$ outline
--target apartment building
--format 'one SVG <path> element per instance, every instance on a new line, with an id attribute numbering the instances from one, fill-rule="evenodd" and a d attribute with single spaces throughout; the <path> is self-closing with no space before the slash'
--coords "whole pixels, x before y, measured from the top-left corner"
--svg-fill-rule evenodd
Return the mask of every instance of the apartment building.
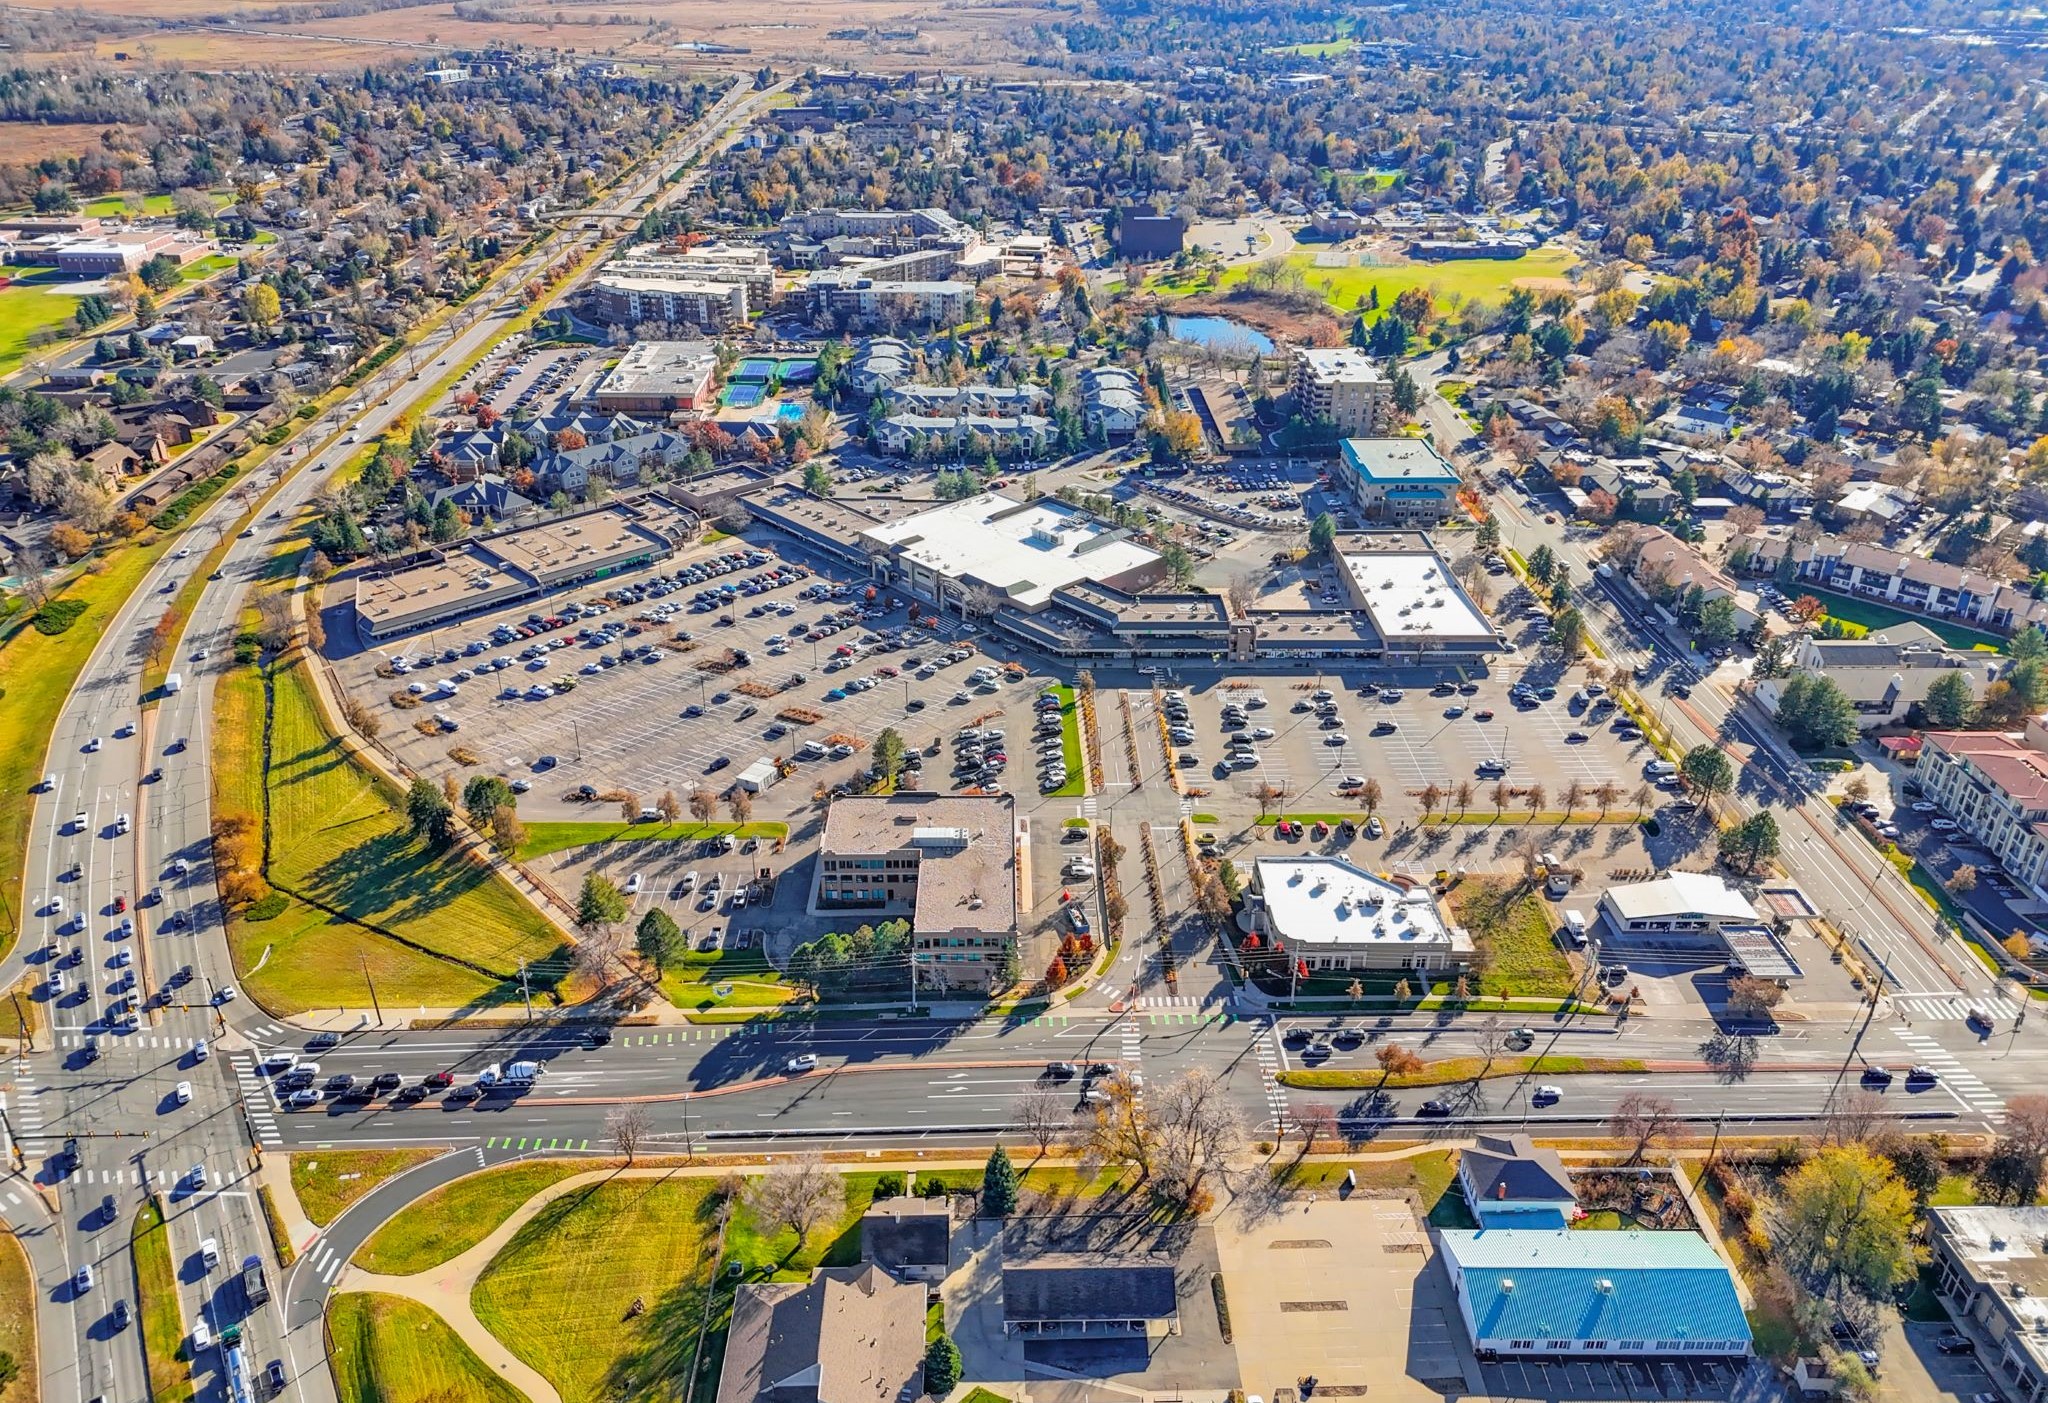
<path id="1" fill-rule="evenodd" d="M 1919 780 L 1927 796 L 1996 857 L 1999 867 L 2042 900 L 2048 900 L 2048 718 L 2035 716 L 2020 734 L 1969 732 L 1926 732 L 1919 767 Z"/>
<path id="2" fill-rule="evenodd" d="M 749 312 L 748 292 L 744 282 L 722 282 L 680 277 L 607 276 L 594 280 L 591 308 L 592 319 L 605 324 L 633 326 L 643 323 L 686 325 L 720 329 L 746 322 Z"/>
<path id="3" fill-rule="evenodd" d="M 1362 515 L 1370 521 L 1412 526 L 1434 526 L 1454 510 L 1460 480 L 1456 472 L 1425 439 L 1404 437 L 1357 437 L 1343 440 L 1333 480 L 1353 497 Z"/>
<path id="4" fill-rule="evenodd" d="M 811 274 L 803 283 L 802 294 L 810 306 L 814 319 L 865 325 L 895 324 L 952 325 L 965 320 L 973 303 L 974 289 L 971 283 L 952 280 L 879 282 L 855 270 L 827 270 Z"/>
<path id="5" fill-rule="evenodd" d="M 1787 535 L 1755 539 L 1742 557 L 1744 570 L 1754 574 L 1778 574 L 1788 584 L 1797 582 L 1998 633 L 2009 633 L 2024 627 L 2048 629 L 2048 600 L 2034 599 L 2029 585 L 2011 583 L 1969 568 L 1839 536 L 1800 541 Z"/>
<path id="6" fill-rule="evenodd" d="M 672 279 L 704 283 L 739 283 L 747 289 L 748 309 L 757 311 L 768 306 L 774 292 L 774 266 L 767 248 L 750 245 L 706 245 L 673 252 L 631 254 L 610 260 L 602 270 L 608 276 Z"/>
<path id="7" fill-rule="evenodd" d="M 1294 353 L 1290 382 L 1297 413 L 1304 419 L 1331 423 L 1343 437 L 1370 437 L 1388 434 L 1395 427 L 1391 382 L 1372 358 L 1352 348 L 1299 348 Z"/>

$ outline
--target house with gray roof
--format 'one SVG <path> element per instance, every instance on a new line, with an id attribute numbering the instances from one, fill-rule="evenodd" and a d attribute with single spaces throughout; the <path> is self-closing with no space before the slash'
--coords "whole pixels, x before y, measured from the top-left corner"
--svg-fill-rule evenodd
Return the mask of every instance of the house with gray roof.
<path id="1" fill-rule="evenodd" d="M 1004 1327 L 1007 1334 L 1040 1339 L 1136 1338 L 1180 1332 L 1176 1266 L 1157 1258 L 1122 1258 L 1093 1254 L 1050 1253 L 1006 1264 L 1003 1269 Z"/>
<path id="2" fill-rule="evenodd" d="M 874 1265 L 858 1267 L 817 1269 L 808 1282 L 746 1283 L 738 1289 L 728 1334 L 716 1403 L 909 1403 L 923 1394 L 926 1287 L 896 1280 Z"/>
<path id="3" fill-rule="evenodd" d="M 1576 1192 L 1556 1150 L 1537 1146 L 1526 1132 L 1508 1135 L 1478 1135 L 1473 1146 L 1460 1154 L 1457 1176 L 1473 1215 L 1485 1228 L 1556 1228 L 1565 1226 L 1578 1209 Z"/>
<path id="4" fill-rule="evenodd" d="M 861 1261 L 882 1267 L 899 1278 L 936 1282 L 943 1279 L 950 1265 L 951 1209 L 946 1199 L 898 1198 L 876 1202 L 861 1218 Z"/>

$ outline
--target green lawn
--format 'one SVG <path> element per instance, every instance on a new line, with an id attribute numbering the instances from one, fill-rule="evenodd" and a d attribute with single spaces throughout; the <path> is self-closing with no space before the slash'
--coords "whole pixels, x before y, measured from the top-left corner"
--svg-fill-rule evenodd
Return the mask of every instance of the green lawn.
<path id="1" fill-rule="evenodd" d="M 527 1200 L 554 1184 L 595 1167 L 587 1161 L 552 1159 L 523 1162 L 470 1175 L 444 1186 L 415 1201 L 382 1226 L 357 1250 L 353 1264 L 380 1275 L 412 1275 L 447 1262 L 483 1240 Z"/>
<path id="2" fill-rule="evenodd" d="M 195 1395 L 190 1368 L 182 1359 L 185 1332 L 170 1239 L 158 1201 L 152 1197 L 137 1214 L 132 1227 L 131 1244 L 137 1281 L 137 1311 L 142 1331 L 152 1403 L 184 1403 Z"/>
<path id="3" fill-rule="evenodd" d="M 1915 623 L 1923 625 L 1943 639 L 1951 647 L 1968 651 L 1981 645 L 2003 650 L 2004 640 L 1996 635 L 1975 630 L 1945 620 L 1895 609 L 1870 601 L 1843 595 L 1802 582 L 1795 582 L 1785 590 L 1795 598 L 1801 594 L 1809 594 L 1823 603 L 1827 615 L 1870 630 L 1881 629 L 1901 623 Z"/>
<path id="4" fill-rule="evenodd" d="M 308 1220 L 323 1227 L 334 1221 L 344 1210 L 385 1181 L 444 1152 L 441 1147 L 411 1147 L 399 1149 L 329 1150 L 294 1154 L 289 1158 L 292 1187 Z"/>
<path id="5" fill-rule="evenodd" d="M 501 1003 L 518 998 L 518 962 L 528 960 L 536 990 L 549 988 L 567 972 L 562 943 L 542 916 L 485 866 L 458 855 L 433 853 L 409 834 L 394 795 L 346 755 L 322 722 L 300 656 L 277 669 L 268 794 L 272 819 L 270 883 L 291 898 L 283 914 L 262 922 L 233 918 L 228 933 L 245 989 L 275 1016 L 322 1007 L 369 1005 L 371 980 L 385 1010 Z M 216 812 L 262 812 L 262 677 L 256 668 L 237 668 L 220 681 L 215 698 Z"/>
<path id="6" fill-rule="evenodd" d="M 723 951 L 713 954 L 691 954 L 679 965 L 663 971 L 661 986 L 664 997 L 677 1007 L 698 1010 L 774 1007 L 796 998 L 796 991 L 783 985 L 780 976 L 758 949 L 746 951 Z M 716 991 L 723 986 L 729 990 L 722 996 Z"/>
<path id="7" fill-rule="evenodd" d="M 168 193 L 135 194 L 131 192 L 104 196 L 81 203 L 78 211 L 81 215 L 100 218 L 121 218 L 135 215 L 168 216 L 174 212 L 173 196 Z M 217 211 L 232 203 L 234 197 L 230 190 L 207 191 Z M 139 201 L 139 209 L 131 209 L 130 201 Z"/>
<path id="8" fill-rule="evenodd" d="M 1084 790 L 1086 768 L 1082 756 L 1078 703 L 1073 687 L 1057 685 L 1051 689 L 1060 699 L 1060 716 L 1062 727 L 1062 754 L 1068 777 L 1067 782 L 1049 795 L 1055 798 L 1081 797 Z"/>
<path id="9" fill-rule="evenodd" d="M 743 825 L 727 822 L 695 822 L 630 824 L 615 820 L 595 821 L 539 822 L 526 825 L 527 838 L 517 851 L 518 858 L 523 861 L 583 846 L 619 841 L 697 841 L 729 834 L 741 839 L 752 837 L 766 841 L 787 840 L 788 824 L 778 821 L 750 822 Z"/>
<path id="10" fill-rule="evenodd" d="M 1393 1160 L 1300 1162 L 1278 1166 L 1274 1173 L 1293 1190 L 1335 1191 L 1349 1173 L 1356 1175 L 1354 1196 L 1413 1198 L 1438 1228 L 1469 1228 L 1477 1226 L 1455 1182 L 1456 1152 L 1444 1150 Z"/>
<path id="11" fill-rule="evenodd" d="M 526 1223 L 480 1276 L 470 1300 L 479 1320 L 513 1352 L 550 1381 L 566 1403 L 677 1397 L 690 1361 L 713 1272 L 715 1181 L 705 1178 L 634 1178 L 590 1185 L 561 1195 Z M 644 1313 L 627 1320 L 627 1312 L 637 1298 L 645 1303 Z"/>
<path id="12" fill-rule="evenodd" d="M 0 289 L 0 377 L 16 372 L 31 351 L 31 340 L 42 331 L 72 331 L 71 322 L 80 299 L 74 295 L 49 290 L 52 286 L 78 281 L 49 268 L 27 267 L 4 270 L 10 285 Z"/>
<path id="13" fill-rule="evenodd" d="M 36 1314 L 36 1287 L 25 1251 L 11 1232 L 0 1232 L 0 1351 L 10 1355 L 20 1367 L 14 1380 L 0 1389 L 0 1403 L 35 1403 L 39 1396 L 40 1371 L 37 1353 Z"/>
<path id="14" fill-rule="evenodd" d="M 92 650 L 127 597 L 175 539 L 175 533 L 151 545 L 117 547 L 105 559 L 105 571 L 81 575 L 63 590 L 61 598 L 85 602 L 88 608 L 66 632 L 49 636 L 26 626 L 9 636 L 0 652 L 0 770 L 0 917 L 0 955 L 10 948 L 16 933 L 15 916 L 22 908 L 23 864 L 33 797 L 30 791 L 46 770 L 45 757 L 56 718 Z"/>
<path id="15" fill-rule="evenodd" d="M 334 1296 L 328 1312 L 332 1364 L 340 1403 L 526 1403 L 524 1395 L 496 1376 L 432 1308 L 410 1299 L 376 1293 L 350 1293 Z"/>
<path id="16" fill-rule="evenodd" d="M 1550 910 L 1538 894 L 1510 881 L 1466 880 L 1449 895 L 1451 913 L 1472 933 L 1477 950 L 1477 983 L 1484 993 L 1508 992 L 1511 996 L 1562 997 L 1571 993 L 1575 983 L 1570 963 L 1556 941 Z"/>
<path id="17" fill-rule="evenodd" d="M 1436 294 L 1440 311 L 1449 296 L 1491 304 L 1502 302 L 1520 279 L 1562 278 L 1577 260 L 1566 249 L 1545 246 L 1514 260 L 1463 260 L 1440 263 L 1408 262 L 1338 267 L 1317 267 L 1315 252 L 1298 252 L 1288 256 L 1288 262 L 1302 271 L 1308 286 L 1321 292 L 1327 302 L 1346 313 L 1357 309 L 1370 290 L 1377 287 L 1381 308 L 1390 307 L 1397 295 L 1411 288 L 1427 288 Z M 1217 282 L 1218 291 L 1226 291 L 1244 280 L 1248 265 L 1236 265 L 1223 271 Z"/>
<path id="18" fill-rule="evenodd" d="M 1267 49 L 1267 53 L 1295 55 L 1316 58 L 1327 58 L 1344 54 L 1356 47 L 1356 40 L 1349 38 L 1339 38 L 1326 41 L 1301 43 Z"/>

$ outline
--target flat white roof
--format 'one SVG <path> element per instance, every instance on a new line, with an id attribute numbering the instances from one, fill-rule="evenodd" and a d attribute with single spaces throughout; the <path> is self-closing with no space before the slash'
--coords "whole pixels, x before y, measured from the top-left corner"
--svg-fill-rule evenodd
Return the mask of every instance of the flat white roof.
<path id="1" fill-rule="evenodd" d="M 1027 505 L 998 493 L 985 493 L 868 529 L 868 539 L 946 578 L 977 580 L 1007 594 L 1012 603 L 1028 608 L 1045 604 L 1056 589 L 1079 581 L 1113 579 L 1157 560 L 1156 553 L 1126 538 L 1115 536 L 1114 530 L 1059 502 L 1045 499 Z"/>
<path id="2" fill-rule="evenodd" d="M 1316 380 L 1331 382 L 1357 382 L 1364 383 L 1383 382 L 1386 377 L 1376 362 L 1369 355 L 1350 347 L 1298 348 L 1294 354 Z"/>
<path id="3" fill-rule="evenodd" d="M 1494 628 L 1452 577 L 1445 562 L 1432 551 L 1343 554 L 1342 558 L 1375 628 L 1388 643 L 1494 636 Z"/>
<path id="4" fill-rule="evenodd" d="M 1334 857 L 1259 858 L 1255 863 L 1256 885 L 1269 916 L 1270 927 L 1284 940 L 1299 946 L 1321 947 L 1407 945 L 1447 951 L 1457 947 L 1457 938 L 1425 886 L 1410 891 Z"/>
<path id="5" fill-rule="evenodd" d="M 1615 915 L 1624 921 L 1687 916 L 1755 922 L 1758 918 L 1753 905 L 1722 878 L 1704 873 L 1672 872 L 1662 878 L 1610 887 L 1603 898 Z"/>

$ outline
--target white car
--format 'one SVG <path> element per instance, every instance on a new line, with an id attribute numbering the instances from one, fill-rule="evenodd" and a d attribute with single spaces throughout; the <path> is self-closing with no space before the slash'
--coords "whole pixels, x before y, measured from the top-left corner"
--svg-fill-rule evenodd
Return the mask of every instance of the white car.
<path id="1" fill-rule="evenodd" d="M 1949 832 L 1956 831 L 1959 825 L 1954 820 L 1943 818 L 1937 818 L 1930 821 L 1930 828 L 1938 832 Z"/>
<path id="2" fill-rule="evenodd" d="M 815 1054 L 803 1053 L 789 1058 L 785 1065 L 785 1073 L 794 1074 L 806 1073 L 817 1068 L 818 1060 Z"/>
<path id="3" fill-rule="evenodd" d="M 319 1104 L 321 1097 L 319 1090 L 311 1088 L 301 1088 L 290 1093 L 285 1099 L 285 1104 L 292 1109 L 303 1109 Z"/>
<path id="4" fill-rule="evenodd" d="M 188 1104 L 192 1098 L 192 1085 L 190 1081 L 180 1081 L 175 1085 L 173 1096 L 177 1105 L 182 1106 Z"/>
<path id="5" fill-rule="evenodd" d="M 1536 1087 L 1532 1095 L 1532 1104 L 1540 1106 L 1555 1104 L 1563 1099 L 1564 1094 L 1561 1087 L 1549 1083 Z"/>
<path id="6" fill-rule="evenodd" d="M 237 989 L 232 985 L 223 985 L 216 991 L 213 1002 L 223 1005 L 234 1001 L 237 996 Z"/>
<path id="7" fill-rule="evenodd" d="M 84 747 L 85 753 L 94 753 L 100 751 L 103 743 L 101 737 L 95 736 L 88 741 Z"/>
<path id="8" fill-rule="evenodd" d="M 210 1052 L 207 1042 L 203 1039 L 195 1039 L 191 1045 L 190 1051 L 193 1062 L 203 1062 L 207 1060 Z"/>
<path id="9" fill-rule="evenodd" d="M 296 1054 L 281 1050 L 270 1053 L 263 1059 L 262 1066 L 265 1071 L 275 1073 L 288 1072 L 297 1062 Z"/>
<path id="10" fill-rule="evenodd" d="M 1342 731 L 1336 731 L 1329 734 L 1325 739 L 1326 744 L 1332 746 L 1342 746 L 1348 744 L 1348 735 Z"/>

